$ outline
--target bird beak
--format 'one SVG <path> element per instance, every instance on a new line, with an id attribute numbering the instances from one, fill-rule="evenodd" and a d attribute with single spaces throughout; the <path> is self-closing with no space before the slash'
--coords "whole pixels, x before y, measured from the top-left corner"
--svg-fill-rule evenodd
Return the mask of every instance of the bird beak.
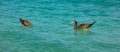
<path id="1" fill-rule="evenodd" d="M 72 22 L 71 20 L 70 24 L 74 24 L 73 20 Z"/>

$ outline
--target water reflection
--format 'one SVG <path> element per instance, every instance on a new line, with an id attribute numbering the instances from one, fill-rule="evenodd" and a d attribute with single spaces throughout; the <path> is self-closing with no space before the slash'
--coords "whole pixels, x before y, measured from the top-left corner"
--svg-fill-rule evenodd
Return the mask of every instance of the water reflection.
<path id="1" fill-rule="evenodd" d="M 83 35 L 89 35 L 94 33 L 88 29 L 83 29 L 85 30 L 74 30 L 74 35 L 80 35 L 78 34 Z"/>

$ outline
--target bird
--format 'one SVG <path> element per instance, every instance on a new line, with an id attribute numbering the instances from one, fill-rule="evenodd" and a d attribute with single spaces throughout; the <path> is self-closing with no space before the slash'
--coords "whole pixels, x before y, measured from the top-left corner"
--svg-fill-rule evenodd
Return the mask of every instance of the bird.
<path id="1" fill-rule="evenodd" d="M 82 24 L 78 25 L 77 21 L 75 19 L 72 23 L 74 24 L 74 30 L 76 30 L 87 29 L 91 27 L 92 25 L 96 23 L 96 21 L 95 21 L 92 23 Z"/>
<path id="2" fill-rule="evenodd" d="M 24 20 L 21 18 L 19 18 L 19 22 L 20 21 L 22 25 L 29 27 L 33 26 L 32 25 L 28 20 Z"/>

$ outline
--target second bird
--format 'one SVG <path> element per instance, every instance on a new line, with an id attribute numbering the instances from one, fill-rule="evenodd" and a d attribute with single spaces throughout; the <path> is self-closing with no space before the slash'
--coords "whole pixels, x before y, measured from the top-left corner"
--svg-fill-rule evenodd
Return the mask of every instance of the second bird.
<path id="1" fill-rule="evenodd" d="M 27 20 L 23 20 L 21 17 L 19 20 L 22 24 L 22 25 L 30 27 L 33 25 Z"/>

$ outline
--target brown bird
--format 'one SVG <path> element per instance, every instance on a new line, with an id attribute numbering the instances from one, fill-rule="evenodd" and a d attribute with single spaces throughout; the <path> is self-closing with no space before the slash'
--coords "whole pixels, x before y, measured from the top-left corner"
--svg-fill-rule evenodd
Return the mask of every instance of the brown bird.
<path id="1" fill-rule="evenodd" d="M 82 24 L 78 26 L 78 24 L 76 20 L 72 22 L 74 24 L 74 28 L 75 30 L 86 29 L 90 28 L 92 25 L 96 23 L 96 21 L 92 23 L 86 24 Z"/>
<path id="2" fill-rule="evenodd" d="M 28 20 L 24 20 L 21 18 L 18 20 L 20 21 L 22 25 L 31 27 L 32 25 Z"/>

